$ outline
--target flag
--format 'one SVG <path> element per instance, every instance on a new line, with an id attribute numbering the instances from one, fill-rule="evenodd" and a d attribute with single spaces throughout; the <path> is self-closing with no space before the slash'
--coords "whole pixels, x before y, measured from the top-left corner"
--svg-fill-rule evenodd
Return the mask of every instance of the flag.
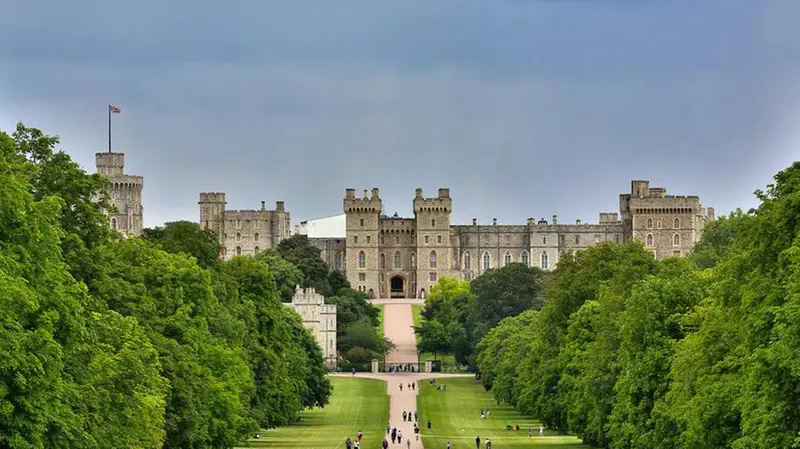
<path id="1" fill-rule="evenodd" d="M 118 114 L 121 113 L 121 108 L 117 107 L 113 105 L 109 105 L 109 109 L 110 113 Z"/>

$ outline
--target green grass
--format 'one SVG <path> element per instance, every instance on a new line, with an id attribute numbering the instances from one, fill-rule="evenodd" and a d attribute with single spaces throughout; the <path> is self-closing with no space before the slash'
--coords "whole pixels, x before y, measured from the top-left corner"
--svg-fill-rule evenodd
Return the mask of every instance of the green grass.
<path id="1" fill-rule="evenodd" d="M 377 332 L 379 336 L 379 337 L 383 338 L 385 336 L 384 325 L 384 321 L 385 317 L 384 313 L 384 306 L 382 305 L 374 305 L 373 307 L 377 308 L 379 311 L 378 319 L 379 323 L 378 322 Z"/>
<path id="2" fill-rule="evenodd" d="M 420 412 L 420 425 L 423 429 L 423 441 L 426 449 L 446 448 L 448 440 L 452 443 L 453 449 L 475 449 L 475 437 L 480 436 L 482 449 L 487 438 L 491 439 L 495 448 L 518 448 L 527 447 L 560 449 L 587 448 L 577 437 L 558 435 L 546 429 L 544 438 L 538 436 L 539 421 L 519 414 L 512 407 L 496 405 L 490 393 L 485 391 L 480 383 L 470 378 L 437 379 L 438 384 L 445 383 L 447 387 L 446 391 L 439 391 L 425 381 L 419 382 L 418 408 Z M 481 408 L 488 408 L 490 412 L 488 419 L 480 419 Z M 506 424 L 514 426 L 520 425 L 520 431 L 506 431 Z M 534 437 L 528 437 L 527 426 L 534 426 Z M 429 418 L 432 423 L 432 429 L 428 432 L 425 427 Z"/>
<path id="3" fill-rule="evenodd" d="M 358 379 L 331 377 L 334 390 L 330 403 L 325 408 L 306 411 L 301 414 L 303 421 L 288 426 L 261 432 L 261 438 L 248 441 L 245 447 L 295 449 L 343 449 L 345 440 L 349 437 L 354 440 L 358 431 L 362 430 L 364 436 L 362 448 L 378 448 L 385 432 L 385 426 L 389 419 L 389 398 L 386 392 L 386 382 L 370 379 Z"/>

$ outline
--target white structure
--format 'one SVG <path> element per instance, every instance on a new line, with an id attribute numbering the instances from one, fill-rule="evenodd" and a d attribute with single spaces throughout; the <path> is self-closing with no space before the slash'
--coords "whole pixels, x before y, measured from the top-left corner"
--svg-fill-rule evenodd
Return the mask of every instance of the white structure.
<path id="1" fill-rule="evenodd" d="M 346 214 L 338 215 L 303 221 L 295 226 L 295 234 L 306 235 L 310 238 L 339 238 L 344 239 L 346 232 Z"/>
<path id="2" fill-rule="evenodd" d="M 303 324 L 311 330 L 322 350 L 325 362 L 331 370 L 336 367 L 337 357 L 336 347 L 337 343 L 337 334 L 336 305 L 325 304 L 323 296 L 315 292 L 313 288 L 303 289 L 297 286 L 292 302 L 286 305 L 293 308 L 302 318 Z"/>
<path id="3" fill-rule="evenodd" d="M 107 178 L 108 182 L 107 189 L 112 203 L 117 209 L 116 213 L 109 213 L 110 226 L 113 230 L 118 231 L 125 237 L 137 237 L 141 235 L 143 228 L 143 213 L 142 200 L 143 176 L 124 174 L 124 153 L 96 153 L 96 171 Z"/>

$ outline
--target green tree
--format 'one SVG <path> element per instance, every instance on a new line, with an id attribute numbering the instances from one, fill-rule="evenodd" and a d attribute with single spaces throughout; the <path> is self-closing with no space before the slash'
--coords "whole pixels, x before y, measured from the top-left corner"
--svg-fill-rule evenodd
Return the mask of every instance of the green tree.
<path id="1" fill-rule="evenodd" d="M 163 250 L 170 253 L 183 253 L 193 256 L 201 267 L 209 269 L 215 269 L 220 261 L 219 257 L 222 247 L 219 243 L 216 233 L 212 230 L 202 230 L 199 224 L 188 221 L 166 222 L 164 226 L 144 229 L 142 237 L 150 241 Z"/>
<path id="2" fill-rule="evenodd" d="M 302 272 L 293 264 L 284 259 L 278 251 L 272 247 L 261 252 L 255 256 L 257 260 L 267 265 L 276 283 L 280 296 L 282 302 L 289 303 L 291 302 L 297 286 L 303 284 L 304 276 Z"/>
<path id="3" fill-rule="evenodd" d="M 750 216 L 738 209 L 734 212 L 730 213 L 727 217 L 723 216 L 705 226 L 701 239 L 694 245 L 692 253 L 688 256 L 702 269 L 713 268 L 727 253 L 737 234 L 737 231 L 745 225 Z"/>
<path id="4" fill-rule="evenodd" d="M 293 264 L 302 272 L 304 277 L 301 287 L 313 287 L 317 292 L 326 297 L 333 296 L 336 292 L 332 290 L 328 277 L 330 269 L 321 257 L 321 253 L 320 249 L 314 246 L 306 235 L 296 234 L 288 238 L 281 241 L 278 246 L 278 250 L 280 254 L 284 259 Z"/>

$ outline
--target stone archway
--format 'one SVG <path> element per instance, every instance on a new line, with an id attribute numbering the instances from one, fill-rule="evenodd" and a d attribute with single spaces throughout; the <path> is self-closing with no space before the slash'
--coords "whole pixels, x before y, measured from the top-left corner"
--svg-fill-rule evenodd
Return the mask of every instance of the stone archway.
<path id="1" fill-rule="evenodd" d="M 401 275 L 394 275 L 389 280 L 389 298 L 406 298 L 406 279 Z"/>
<path id="2" fill-rule="evenodd" d="M 426 297 L 426 291 L 423 287 L 420 291 L 420 299 L 425 299 Z"/>

